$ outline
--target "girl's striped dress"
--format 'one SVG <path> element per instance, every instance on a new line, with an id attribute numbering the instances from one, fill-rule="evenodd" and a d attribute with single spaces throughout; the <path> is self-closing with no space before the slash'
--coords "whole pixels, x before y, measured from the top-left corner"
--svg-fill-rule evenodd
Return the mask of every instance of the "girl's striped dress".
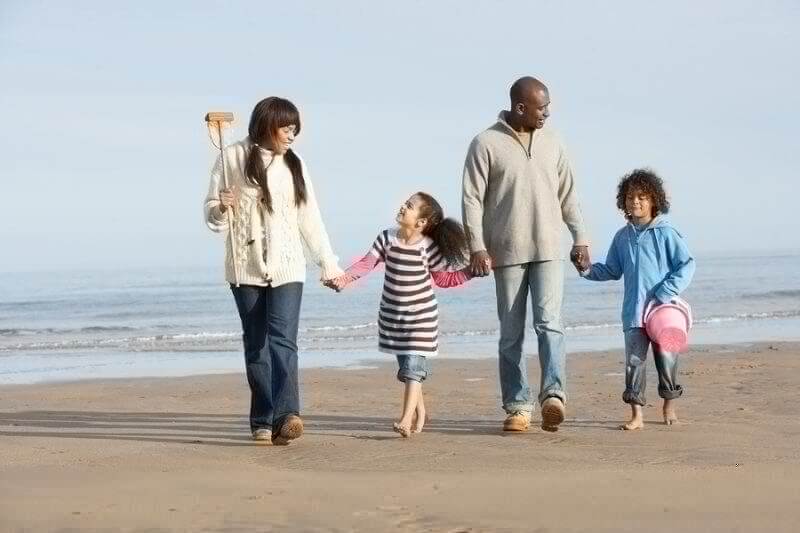
<path id="1" fill-rule="evenodd" d="M 385 265 L 385 277 L 378 318 L 379 348 L 381 352 L 399 355 L 416 355 L 430 357 L 438 354 L 438 305 L 432 286 L 451 287 L 461 285 L 471 277 L 467 270 L 449 271 L 446 262 L 431 238 L 423 237 L 419 242 L 409 245 L 401 244 L 397 237 L 397 229 L 388 229 L 378 235 L 368 253 L 346 271 L 348 278 L 354 280 L 368 273 L 383 261 Z"/>

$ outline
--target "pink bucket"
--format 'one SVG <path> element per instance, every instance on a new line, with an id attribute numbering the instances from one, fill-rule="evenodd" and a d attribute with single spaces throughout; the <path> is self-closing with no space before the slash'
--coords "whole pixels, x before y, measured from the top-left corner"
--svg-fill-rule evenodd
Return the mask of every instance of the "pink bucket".
<path id="1" fill-rule="evenodd" d="M 647 335 L 654 342 L 660 345 L 663 350 L 673 352 L 685 352 L 688 348 L 688 332 L 692 324 L 691 310 L 685 301 L 677 299 L 672 302 L 658 305 L 649 304 L 645 312 L 644 322 Z"/>

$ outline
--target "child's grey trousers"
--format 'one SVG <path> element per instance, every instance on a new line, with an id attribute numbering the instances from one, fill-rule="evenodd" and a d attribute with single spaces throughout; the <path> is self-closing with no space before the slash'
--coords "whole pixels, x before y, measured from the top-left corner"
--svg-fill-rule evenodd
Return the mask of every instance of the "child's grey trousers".
<path id="1" fill-rule="evenodd" d="M 660 346 L 650 340 L 643 328 L 632 328 L 625 331 L 625 356 L 626 361 L 625 382 L 625 390 L 622 397 L 625 403 L 642 405 L 646 404 L 645 392 L 646 386 L 646 361 L 648 350 L 651 344 L 659 381 L 658 393 L 661 398 L 668 399 L 675 399 L 682 395 L 683 389 L 676 381 L 677 376 L 678 354 L 662 350 Z"/>

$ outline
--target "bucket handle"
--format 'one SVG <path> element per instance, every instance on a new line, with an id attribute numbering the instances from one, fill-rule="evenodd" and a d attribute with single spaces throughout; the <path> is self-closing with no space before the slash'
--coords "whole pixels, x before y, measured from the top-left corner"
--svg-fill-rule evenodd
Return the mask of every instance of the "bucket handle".
<path id="1" fill-rule="evenodd" d="M 646 324 L 649 316 L 654 309 L 661 305 L 670 305 L 678 308 L 684 312 L 687 319 L 687 331 L 693 327 L 693 314 L 690 305 L 684 300 L 678 297 L 673 297 L 668 303 L 662 304 L 658 302 L 655 298 L 651 298 L 645 307 L 643 315 L 643 324 Z"/>

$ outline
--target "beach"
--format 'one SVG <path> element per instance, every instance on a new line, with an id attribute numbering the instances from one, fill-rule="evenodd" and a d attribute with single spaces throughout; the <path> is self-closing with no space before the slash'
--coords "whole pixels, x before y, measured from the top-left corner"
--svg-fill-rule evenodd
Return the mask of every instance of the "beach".
<path id="1" fill-rule="evenodd" d="M 795 214 L 798 105 L 800 3 L 601 2 L 409 3 L 395 2 L 8 2 L 0 7 L 0 95 L 6 127 L 0 132 L 5 194 L 0 271 L 0 533 L 13 532 L 636 532 L 800 532 L 800 239 Z M 743 64 L 756 84 L 757 108 L 744 110 L 733 76 Z M 658 387 L 676 402 L 664 413 Z"/>
<path id="2" fill-rule="evenodd" d="M 495 359 L 438 358 L 424 390 L 431 419 L 423 433 L 404 440 L 390 430 L 402 398 L 393 363 L 385 358 L 360 368 L 309 368 L 300 373 L 306 434 L 288 447 L 260 446 L 251 442 L 246 417 L 249 395 L 243 373 L 163 378 L 114 379 L 0 386 L 0 531 L 122 530 L 127 531 L 634 531 L 794 531 L 800 516 L 800 428 L 795 401 L 800 382 L 800 343 L 786 342 L 698 346 L 681 358 L 680 381 L 686 391 L 677 408 L 682 423 L 671 428 L 662 424 L 654 374 L 650 376 L 644 431 L 624 432 L 616 429 L 629 413 L 621 401 L 623 364 L 620 351 L 570 353 L 568 361 L 569 398 L 566 422 L 557 433 L 546 433 L 535 425 L 525 434 L 502 434 Z M 529 362 L 533 381 L 539 376 L 535 359 Z"/>

